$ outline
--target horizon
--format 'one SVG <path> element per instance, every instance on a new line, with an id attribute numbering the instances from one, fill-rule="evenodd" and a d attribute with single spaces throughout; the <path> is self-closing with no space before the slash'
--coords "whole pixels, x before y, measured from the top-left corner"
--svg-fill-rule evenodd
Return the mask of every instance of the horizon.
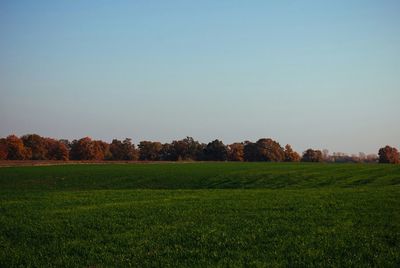
<path id="1" fill-rule="evenodd" d="M 400 129 L 398 117 L 400 113 L 400 4 L 395 1 L 336 1 L 332 3 L 298 2 L 288 0 L 273 4 L 255 0 L 252 4 L 233 1 L 190 3 L 182 1 L 163 2 L 91 1 L 73 3 L 66 1 L 1 1 L 0 6 L 0 31 L 2 38 L 0 45 L 0 137 L 33 133 L 48 137 L 72 140 L 87 136 L 106 141 L 128 137 L 136 144 L 144 140 L 169 142 L 190 136 L 203 143 L 218 139 L 227 144 L 248 140 L 254 142 L 261 138 L 272 138 L 282 145 L 289 144 L 300 153 L 309 148 L 354 154 L 361 152 L 375 154 L 385 145 L 400 147 Z"/>
<path id="2" fill-rule="evenodd" d="M 37 135 L 43 138 L 47 138 L 54 139 L 60 141 L 66 140 L 71 143 L 85 138 L 89 138 L 93 141 L 103 141 L 109 144 L 114 140 L 122 141 L 129 138 L 134 146 L 138 147 L 140 142 L 159 142 L 162 144 L 171 144 L 175 141 L 179 141 L 188 138 L 192 138 L 196 142 L 206 145 L 212 142 L 217 140 L 223 142 L 225 146 L 229 146 L 233 144 L 238 143 L 244 144 L 247 142 L 255 143 L 259 140 L 264 139 L 271 139 L 279 143 L 282 149 L 284 149 L 286 145 L 290 145 L 294 151 L 300 154 L 304 154 L 309 149 L 315 150 L 319 150 L 323 153 L 326 149 L 328 154 L 332 156 L 335 154 L 343 154 L 349 156 L 357 156 L 364 153 L 366 157 L 372 155 L 378 156 L 378 152 L 361 152 L 353 153 L 337 151 L 332 151 L 327 148 L 315 148 L 311 147 L 306 149 L 302 151 L 299 151 L 293 148 L 292 144 L 288 143 L 283 144 L 279 142 L 280 141 L 270 137 L 261 137 L 254 140 L 235 141 L 227 143 L 222 140 L 217 138 L 207 141 L 202 141 L 190 136 L 186 136 L 182 138 L 166 141 L 154 140 L 144 139 L 136 141 L 129 137 L 106 139 L 101 139 L 93 138 L 92 136 L 88 135 L 82 137 L 76 138 L 65 138 L 51 137 L 34 133 L 27 133 L 23 135 L 10 134 L 6 136 L 0 138 L 1 139 L 10 136 L 14 135 L 21 139 L 24 136 Z M 388 146 L 392 147 L 388 144 L 380 147 L 379 149 Z"/>

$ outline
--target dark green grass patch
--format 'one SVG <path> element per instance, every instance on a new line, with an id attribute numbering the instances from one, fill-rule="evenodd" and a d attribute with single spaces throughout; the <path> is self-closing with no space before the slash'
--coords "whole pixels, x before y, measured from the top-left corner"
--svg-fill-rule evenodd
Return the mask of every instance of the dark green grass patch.
<path id="1" fill-rule="evenodd" d="M 400 187 L 397 182 L 400 174 L 399 166 L 389 165 L 334 165 L 300 164 L 226 163 L 196 163 L 192 164 L 112 165 L 89 165 L 0 168 L 0 267 L 202 267 L 212 266 L 297 267 L 400 267 Z"/>
<path id="2" fill-rule="evenodd" d="M 288 163 L 167 163 L 165 164 L 120 164 L 98 165 L 70 165 L 56 166 L 12 167 L 0 168 L 0 185 L 1 189 L 20 190 L 77 190 L 100 189 L 224 189 L 251 188 L 290 189 L 330 187 L 357 187 L 361 185 L 381 186 L 386 185 L 400 185 L 400 165 L 356 164 L 326 164 Z"/>

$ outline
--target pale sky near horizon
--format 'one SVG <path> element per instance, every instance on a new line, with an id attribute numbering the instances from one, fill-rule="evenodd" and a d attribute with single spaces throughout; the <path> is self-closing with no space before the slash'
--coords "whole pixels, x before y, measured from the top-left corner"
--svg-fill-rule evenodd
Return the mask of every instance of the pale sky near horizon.
<path id="1" fill-rule="evenodd" d="M 136 143 L 142 140 L 155 140 L 166 142 L 190 136 L 204 143 L 217 138 L 227 143 L 270 137 L 284 145 L 289 142 L 299 152 L 312 148 L 351 153 L 376 153 L 378 148 L 387 144 L 400 148 L 400 2 L 384 0 L 297 1 L 293 0 L 273 1 L 109 1 L 4 1 L 0 1 L 0 135 L 36 133 L 44 136 L 73 139 L 88 136 L 109 141 L 113 138 L 131 137 Z"/>

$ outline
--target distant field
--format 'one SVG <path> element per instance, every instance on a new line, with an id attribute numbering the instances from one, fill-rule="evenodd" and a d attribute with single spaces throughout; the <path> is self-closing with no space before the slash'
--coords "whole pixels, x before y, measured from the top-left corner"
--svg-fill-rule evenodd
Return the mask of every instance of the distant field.
<path id="1" fill-rule="evenodd" d="M 51 266 L 70 267 L 158 267 L 246 266 L 263 267 L 277 266 L 300 267 L 308 266 L 339 267 L 400 267 L 400 165 L 252 163 L 164 163 L 160 164 L 97 164 L 24 167 L 0 167 L 0 267 L 47 267 Z"/>

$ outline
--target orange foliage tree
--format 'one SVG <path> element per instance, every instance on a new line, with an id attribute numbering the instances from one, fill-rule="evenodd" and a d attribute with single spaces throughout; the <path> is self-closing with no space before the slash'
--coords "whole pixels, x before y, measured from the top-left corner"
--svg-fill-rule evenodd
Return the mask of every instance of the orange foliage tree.
<path id="1" fill-rule="evenodd" d="M 31 152 L 31 159 L 34 160 L 47 160 L 48 158 L 47 153 L 48 155 L 48 150 L 47 146 L 46 139 L 36 134 L 28 134 L 23 136 L 22 135 L 21 139 L 23 142 L 24 146 L 30 150 Z"/>
<path id="2" fill-rule="evenodd" d="M 288 144 L 287 144 L 284 151 L 285 159 L 284 161 L 289 162 L 296 162 L 300 161 L 301 158 L 299 154 L 293 150 L 291 146 Z"/>
<path id="3" fill-rule="evenodd" d="M 12 160 L 25 160 L 30 159 L 31 155 L 31 151 L 25 147 L 22 140 L 15 135 L 11 135 L 6 138 L 7 154 L 7 159 Z"/>
<path id="4" fill-rule="evenodd" d="M 227 146 L 228 156 L 228 160 L 231 161 L 244 161 L 244 144 L 242 143 L 234 143 Z"/>
<path id="5" fill-rule="evenodd" d="M 47 151 L 47 159 L 52 160 L 62 160 L 64 161 L 69 160 L 69 151 L 67 146 L 62 142 L 54 139 L 48 138 L 45 139 Z"/>
<path id="6" fill-rule="evenodd" d="M 102 160 L 110 158 L 109 148 L 108 144 L 102 141 L 93 141 L 90 137 L 86 137 L 79 140 L 75 140 L 71 143 L 70 158 L 74 160 Z"/>

